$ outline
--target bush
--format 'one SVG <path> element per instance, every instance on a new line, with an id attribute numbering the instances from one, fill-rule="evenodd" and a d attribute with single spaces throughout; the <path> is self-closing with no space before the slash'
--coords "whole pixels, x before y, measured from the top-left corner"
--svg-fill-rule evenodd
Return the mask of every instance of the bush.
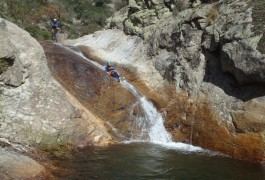
<path id="1" fill-rule="evenodd" d="M 12 17 L 17 20 L 20 20 L 22 24 L 23 25 L 25 21 L 30 21 L 32 14 L 36 12 L 41 6 L 41 1 L 31 0 L 22 0 L 24 1 L 18 0 L 5 0 L 6 4 L 8 8 L 8 12 L 11 16 Z"/>
<path id="2" fill-rule="evenodd" d="M 96 22 L 98 25 L 103 26 L 107 18 L 110 17 L 112 12 L 106 7 L 102 5 L 102 1 L 98 0 L 96 3 L 96 5 L 94 5 L 91 3 L 85 2 L 81 2 L 77 3 L 74 7 L 74 9 L 79 19 L 85 19 L 86 22 L 88 22 L 87 24 L 91 22 Z"/>
<path id="3" fill-rule="evenodd" d="M 40 30 L 39 32 L 38 39 L 42 39 L 46 40 L 51 38 L 51 33 L 48 31 L 44 30 Z"/>
<path id="4" fill-rule="evenodd" d="M 112 13 L 111 9 L 106 5 L 112 1 L 110 0 L 55 0 L 51 1 L 43 0 L 0 0 L 0 17 L 3 17 L 8 20 L 11 21 L 27 31 L 36 39 L 49 39 L 51 35 L 49 31 L 42 30 L 39 28 L 40 26 L 44 27 L 49 28 L 47 22 L 54 18 L 58 18 L 61 23 L 65 23 L 65 27 L 60 27 L 69 34 L 69 37 L 74 38 L 89 32 L 90 33 L 102 29 L 104 26 L 107 18 L 111 17 Z M 117 9 L 127 4 L 128 0 L 117 1 L 115 5 Z M 81 20 L 81 23 L 74 24 L 72 19 L 76 19 Z"/>
<path id="5" fill-rule="evenodd" d="M 31 36 L 37 39 L 46 39 L 46 40 L 51 38 L 51 33 L 48 31 L 39 29 L 37 25 L 33 24 L 27 26 L 26 25 L 25 30 L 31 34 Z"/>

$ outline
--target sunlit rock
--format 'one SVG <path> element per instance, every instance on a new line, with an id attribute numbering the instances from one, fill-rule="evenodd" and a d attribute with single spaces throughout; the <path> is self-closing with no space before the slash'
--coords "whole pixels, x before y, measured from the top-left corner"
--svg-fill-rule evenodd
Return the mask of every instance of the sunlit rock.
<path id="1" fill-rule="evenodd" d="M 128 19 L 124 19 L 123 28 L 117 27 L 132 36 L 124 36 L 121 31 L 108 30 L 95 33 L 66 43 L 75 46 L 85 46 L 92 49 L 97 56 L 103 59 L 109 58 L 113 61 L 123 65 L 136 67 L 135 71 L 150 89 L 156 91 L 163 86 L 165 82 L 169 82 L 175 87 L 176 93 L 167 104 L 163 104 L 167 113 L 165 125 L 176 140 L 192 143 L 208 149 L 220 151 L 237 158 L 258 161 L 264 161 L 264 111 L 263 105 L 265 92 L 264 85 L 264 21 L 263 10 L 264 2 L 258 1 L 237 1 L 192 1 L 177 5 L 172 1 L 164 1 L 164 5 L 157 1 L 130 1 L 131 8 L 127 15 Z M 131 46 L 131 38 L 141 37 L 141 45 Z M 115 17 L 112 17 L 112 24 L 111 28 L 115 28 Z M 168 92 L 162 90 L 161 95 L 166 95 Z"/>
<path id="2" fill-rule="evenodd" d="M 55 145 L 58 143 L 69 143 L 75 145 L 80 145 L 84 146 L 93 144 L 100 145 L 105 145 L 112 141 L 111 137 L 104 126 L 98 122 L 97 118 L 90 113 L 86 112 L 82 106 L 74 104 L 75 99 L 70 97 L 56 81 L 52 77 L 47 65 L 46 58 L 42 46 L 26 32 L 15 25 L 5 20 L 0 19 L 6 23 L 5 27 L 0 29 L 1 42 L 0 49 L 0 56 L 1 60 L 6 61 L 8 66 L 6 70 L 0 75 L 1 84 L 0 105 L 1 110 L 0 119 L 0 136 L 8 139 L 11 141 L 26 144 L 50 144 Z M 93 142 L 94 137 L 99 134 L 103 137 L 99 140 Z M 79 136 L 87 136 L 81 141 Z M 82 127 L 91 127 L 89 128 L 80 128 Z"/>

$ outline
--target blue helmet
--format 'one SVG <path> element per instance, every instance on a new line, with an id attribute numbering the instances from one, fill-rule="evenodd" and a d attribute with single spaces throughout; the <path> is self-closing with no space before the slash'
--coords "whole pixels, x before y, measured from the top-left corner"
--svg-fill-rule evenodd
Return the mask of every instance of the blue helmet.
<path id="1" fill-rule="evenodd" d="M 111 63 L 108 59 L 106 62 L 107 65 L 111 65 Z"/>

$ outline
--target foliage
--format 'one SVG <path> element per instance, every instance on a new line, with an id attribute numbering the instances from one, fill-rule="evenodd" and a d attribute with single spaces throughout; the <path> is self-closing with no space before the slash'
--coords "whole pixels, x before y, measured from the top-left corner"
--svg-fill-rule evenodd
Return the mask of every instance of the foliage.
<path id="1" fill-rule="evenodd" d="M 5 4 L 8 8 L 8 12 L 11 17 L 16 20 L 20 20 L 17 22 L 20 22 L 23 26 L 24 22 L 30 21 L 31 17 L 31 15 L 37 11 L 41 6 L 41 0 L 22 0 L 24 1 L 18 0 L 3 0 Z"/>
<path id="2" fill-rule="evenodd" d="M 75 38 L 79 36 L 87 33 L 91 33 L 104 27 L 106 19 L 111 16 L 113 12 L 107 5 L 109 3 L 113 1 L 109 0 L 58 0 L 54 1 L 42 0 L 0 0 L 0 16 L 18 25 L 22 28 L 26 30 L 34 37 L 38 39 L 49 39 L 50 33 L 50 20 L 54 18 L 58 19 L 61 23 L 61 30 L 69 35 L 70 38 Z M 114 6 L 120 8 L 126 5 L 128 0 L 123 0 Z M 81 22 L 76 23 L 73 19 Z"/>
<path id="3" fill-rule="evenodd" d="M 110 3 L 110 0 L 95 0 L 94 2 L 96 6 L 102 6 L 106 3 Z"/>
<path id="4" fill-rule="evenodd" d="M 83 1 L 78 2 L 80 3 L 75 4 L 73 9 L 74 9 L 76 13 L 78 18 L 84 19 L 85 24 L 92 23 L 90 22 L 95 22 L 100 25 L 98 26 L 103 26 L 105 22 L 105 21 L 111 14 L 111 10 L 102 5 L 104 5 L 104 1 L 98 0 L 97 0 L 94 6 L 92 3 L 88 3 Z"/>
<path id="5" fill-rule="evenodd" d="M 50 39 L 50 32 L 47 32 L 49 31 L 39 29 L 37 25 L 35 24 L 31 24 L 27 26 L 26 25 L 25 30 L 28 31 L 31 35 L 32 36 L 38 39 L 43 39 L 41 40 L 45 39 L 48 40 L 46 39 Z"/>

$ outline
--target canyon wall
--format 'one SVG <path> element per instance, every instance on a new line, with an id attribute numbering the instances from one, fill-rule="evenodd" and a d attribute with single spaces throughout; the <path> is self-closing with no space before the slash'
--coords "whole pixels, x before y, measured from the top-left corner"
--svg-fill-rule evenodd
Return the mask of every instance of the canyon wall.
<path id="1" fill-rule="evenodd" d="M 258 161 L 264 161 L 265 94 L 264 79 L 265 66 L 264 45 L 264 24 L 261 7 L 265 4 L 261 1 L 232 1 L 228 0 L 212 1 L 178 1 L 172 0 L 168 1 L 150 0 L 145 1 L 135 0 L 130 0 L 128 7 L 121 10 L 108 20 L 108 25 L 104 31 L 99 31 L 91 35 L 85 36 L 75 40 L 64 42 L 67 44 L 77 46 L 86 46 L 98 57 L 111 60 L 123 67 L 131 68 L 149 88 L 149 92 L 156 92 L 165 97 L 167 103 L 157 104 L 166 114 L 166 126 L 176 140 L 191 143 L 209 149 L 219 151 L 237 158 Z M 168 99 L 168 88 L 175 92 Z"/>

